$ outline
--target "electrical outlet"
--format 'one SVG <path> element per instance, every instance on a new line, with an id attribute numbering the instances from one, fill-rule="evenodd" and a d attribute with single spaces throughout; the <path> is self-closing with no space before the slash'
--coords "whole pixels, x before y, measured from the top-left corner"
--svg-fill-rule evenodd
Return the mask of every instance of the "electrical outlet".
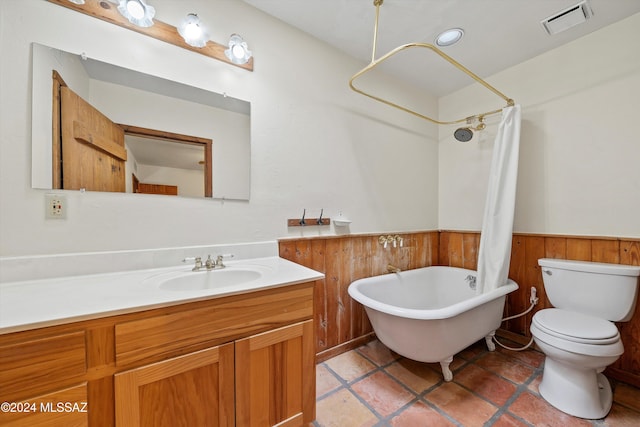
<path id="1" fill-rule="evenodd" d="M 66 219 L 66 212 L 67 208 L 66 201 L 66 196 L 59 194 L 45 194 L 45 201 L 46 206 L 45 219 Z"/>

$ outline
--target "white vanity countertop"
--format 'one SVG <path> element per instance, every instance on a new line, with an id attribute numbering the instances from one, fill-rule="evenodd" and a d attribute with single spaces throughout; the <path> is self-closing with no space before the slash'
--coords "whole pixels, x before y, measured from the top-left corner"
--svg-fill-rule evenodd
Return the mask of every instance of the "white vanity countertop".
<path id="1" fill-rule="evenodd" d="M 193 272 L 190 266 L 183 265 L 170 267 L 121 272 L 1 283 L 0 288 L 0 334 L 14 332 L 65 323 L 133 312 L 219 297 L 322 279 L 324 274 L 278 257 L 267 257 L 225 262 L 226 268 L 219 270 Z M 227 273 L 245 269 L 260 272 L 259 278 L 239 283 L 205 289 L 181 290 L 163 289 L 160 284 L 169 279 L 191 275 L 215 275 L 221 272 Z"/>

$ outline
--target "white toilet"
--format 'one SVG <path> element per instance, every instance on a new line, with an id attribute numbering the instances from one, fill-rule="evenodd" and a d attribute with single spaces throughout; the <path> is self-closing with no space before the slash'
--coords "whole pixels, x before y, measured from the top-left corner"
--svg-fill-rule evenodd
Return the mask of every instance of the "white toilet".
<path id="1" fill-rule="evenodd" d="M 548 298 L 555 308 L 539 310 L 533 317 L 530 330 L 537 345 L 546 354 L 542 381 L 539 387 L 540 394 L 550 404 L 564 412 L 574 416 L 589 419 L 603 418 L 609 412 L 612 402 L 612 394 L 608 379 L 600 372 L 617 360 L 624 350 L 615 322 L 629 321 L 636 305 L 640 267 L 632 266 L 545 258 L 538 261 L 542 269 L 544 285 Z"/>

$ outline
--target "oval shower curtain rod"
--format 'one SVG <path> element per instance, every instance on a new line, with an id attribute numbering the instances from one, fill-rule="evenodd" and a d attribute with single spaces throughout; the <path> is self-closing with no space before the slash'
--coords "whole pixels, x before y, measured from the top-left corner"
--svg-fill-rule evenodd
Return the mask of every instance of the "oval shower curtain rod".
<path id="1" fill-rule="evenodd" d="M 419 113 L 410 109 L 366 92 L 354 86 L 355 80 L 370 71 L 383 62 L 398 53 L 404 50 L 416 47 L 429 49 L 434 52 L 489 90 L 507 102 L 506 107 L 515 105 L 513 100 L 502 93 L 471 71 L 433 45 L 425 43 L 410 43 L 399 46 L 378 59 L 375 59 L 379 16 L 379 10 L 384 0 L 374 0 L 373 4 L 376 8 L 372 54 L 371 63 L 351 77 L 349 84 L 352 90 L 363 95 L 421 118 L 440 125 L 446 125 L 462 123 L 464 122 L 469 123 L 476 119 L 481 121 L 485 116 L 500 113 L 502 108 L 482 113 L 451 121 L 441 121 Z"/>

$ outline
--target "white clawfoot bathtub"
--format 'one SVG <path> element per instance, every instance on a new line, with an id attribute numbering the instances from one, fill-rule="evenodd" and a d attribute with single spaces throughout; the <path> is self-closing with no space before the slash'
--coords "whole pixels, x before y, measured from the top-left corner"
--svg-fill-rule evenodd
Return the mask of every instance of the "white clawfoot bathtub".
<path id="1" fill-rule="evenodd" d="M 518 285 L 510 279 L 507 284 L 487 293 L 477 295 L 475 289 L 476 271 L 453 267 L 433 266 L 356 280 L 349 285 L 348 292 L 352 298 L 364 305 L 378 339 L 390 349 L 405 357 L 422 362 L 440 362 L 445 381 L 451 381 L 453 376 L 449 366 L 455 354 L 484 337 L 490 351 L 496 350 L 492 338 L 501 323 L 506 294 L 518 289 Z"/>

